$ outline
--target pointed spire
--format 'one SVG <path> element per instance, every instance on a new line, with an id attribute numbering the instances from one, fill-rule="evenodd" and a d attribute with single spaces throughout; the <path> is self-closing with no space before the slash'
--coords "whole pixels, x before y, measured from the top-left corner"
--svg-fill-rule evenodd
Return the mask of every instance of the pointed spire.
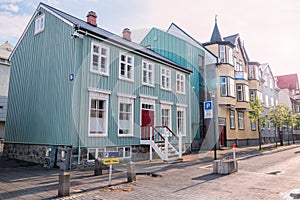
<path id="1" fill-rule="evenodd" d="M 222 41 L 222 38 L 220 32 L 218 28 L 217 21 L 217 14 L 215 17 L 215 24 L 212 35 L 210 41 L 211 42 L 218 42 Z"/>

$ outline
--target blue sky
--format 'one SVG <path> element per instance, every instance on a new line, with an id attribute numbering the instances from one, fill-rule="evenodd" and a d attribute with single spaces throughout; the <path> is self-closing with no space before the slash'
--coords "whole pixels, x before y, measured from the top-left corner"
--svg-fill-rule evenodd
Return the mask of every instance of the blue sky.
<path id="1" fill-rule="evenodd" d="M 221 34 L 223 37 L 239 33 L 245 45 L 248 54 L 251 60 L 270 64 L 274 75 L 296 73 L 300 72 L 298 65 L 298 49 L 300 46 L 300 1 L 296 0 L 242 0 L 244 1 L 236 0 L 188 0 L 182 1 L 166 0 L 73 0 L 46 0 L 42 2 L 85 20 L 87 12 L 91 10 L 95 11 L 98 16 L 98 26 L 120 35 L 123 28 L 127 27 L 133 30 L 145 29 L 155 27 L 163 29 L 167 29 L 170 24 L 174 22 L 193 37 L 201 42 L 205 42 L 209 41 L 213 28 L 215 15 L 218 15 L 218 23 Z M 7 41 L 15 45 L 25 28 L 29 20 L 39 3 L 39 0 L 0 0 L 0 43 Z"/>

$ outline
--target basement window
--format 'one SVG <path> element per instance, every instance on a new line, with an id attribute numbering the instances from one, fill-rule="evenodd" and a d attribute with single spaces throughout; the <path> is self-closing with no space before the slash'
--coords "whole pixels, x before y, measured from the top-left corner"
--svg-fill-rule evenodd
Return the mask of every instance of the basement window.
<path id="1" fill-rule="evenodd" d="M 35 21 L 35 30 L 34 34 L 37 34 L 43 31 L 44 30 L 45 22 L 45 15 L 41 15 L 37 17 Z"/>

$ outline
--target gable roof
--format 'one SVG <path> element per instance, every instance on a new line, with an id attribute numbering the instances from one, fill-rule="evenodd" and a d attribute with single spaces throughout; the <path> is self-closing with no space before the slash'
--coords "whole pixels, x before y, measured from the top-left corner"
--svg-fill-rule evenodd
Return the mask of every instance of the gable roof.
<path id="1" fill-rule="evenodd" d="M 278 83 L 277 81 L 277 86 L 281 89 L 299 89 L 299 86 L 298 77 L 296 73 L 295 74 L 291 74 L 287 75 L 276 76 Z"/>
<path id="2" fill-rule="evenodd" d="M 215 59 L 217 63 L 217 57 L 209 50 L 202 44 L 198 41 L 188 34 L 178 26 L 174 23 L 173 24 L 172 22 L 167 31 L 167 33 L 171 34 L 184 40 L 197 47 L 202 49 L 203 50 Z"/>
<path id="3" fill-rule="evenodd" d="M 145 47 L 133 42 L 127 40 L 119 36 L 101 28 L 92 25 L 83 20 L 77 18 L 71 15 L 43 3 L 40 3 L 35 13 L 36 14 L 40 8 L 43 8 L 50 12 L 68 24 L 72 26 L 79 31 L 92 37 L 98 37 L 104 40 L 113 44 L 120 45 L 125 48 L 129 49 L 133 52 L 147 56 L 151 58 L 172 66 L 188 73 L 192 73 L 193 72 L 177 64 L 155 52 Z M 35 16 L 33 16 L 30 22 L 31 23 L 34 17 Z M 19 40 L 18 44 L 21 41 Z"/>

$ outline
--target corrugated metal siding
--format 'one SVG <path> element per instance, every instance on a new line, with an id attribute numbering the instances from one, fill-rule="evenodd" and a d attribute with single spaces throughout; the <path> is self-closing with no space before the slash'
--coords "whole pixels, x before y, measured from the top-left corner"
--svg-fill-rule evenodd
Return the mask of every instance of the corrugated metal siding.
<path id="1" fill-rule="evenodd" d="M 199 131 L 195 127 L 199 126 L 200 121 L 201 109 L 199 106 L 199 102 L 203 101 L 204 97 L 199 94 L 203 91 L 205 87 L 204 77 L 202 77 L 198 67 L 199 67 L 199 55 L 205 57 L 205 52 L 202 50 L 183 40 L 165 32 L 155 28 L 153 28 L 142 41 L 141 44 L 145 46 L 151 46 L 151 49 L 168 58 L 174 62 L 180 65 L 185 67 L 193 72 L 190 77 L 189 87 L 192 91 L 190 95 L 192 108 L 191 112 L 192 118 L 191 126 L 193 126 L 193 137 L 199 137 Z"/>
<path id="2" fill-rule="evenodd" d="M 160 125 L 160 100 L 174 102 L 172 113 L 173 130 L 176 130 L 176 103 L 184 104 L 189 106 L 189 87 L 186 83 L 186 95 L 180 95 L 160 90 L 160 64 L 154 61 L 155 67 L 155 87 L 142 86 L 141 56 L 134 54 L 134 82 L 128 82 L 119 79 L 119 53 L 128 51 L 107 43 L 105 44 L 110 47 L 110 72 L 109 77 L 99 75 L 90 72 L 91 46 L 92 41 L 103 42 L 97 39 L 86 36 L 74 39 L 70 37 L 73 31 L 71 27 L 52 15 L 42 10 L 45 15 L 45 31 L 34 36 L 34 22 L 29 28 L 13 57 L 11 63 L 11 85 L 10 83 L 6 141 L 41 144 L 83 146 L 88 147 L 134 145 L 140 144 L 140 94 L 157 97 L 156 104 L 156 125 Z M 96 88 L 112 92 L 109 99 L 108 124 L 108 137 L 88 137 L 89 93 L 87 88 Z M 118 100 L 117 93 L 135 95 L 134 106 L 134 137 L 118 137 Z M 176 83 L 175 69 L 172 69 L 172 86 Z M 69 73 L 75 73 L 75 81 L 69 81 Z M 190 110 L 187 108 L 187 122 L 189 122 Z M 186 137 L 184 142 L 189 142 L 191 137 Z M 190 126 L 187 126 L 187 133 L 190 133 Z M 190 76 L 186 75 L 187 81 Z"/>
<path id="3" fill-rule="evenodd" d="M 73 61 L 75 47 L 73 41 L 70 36 L 72 32 L 72 28 L 57 18 L 45 11 L 40 11 L 45 14 L 45 27 L 44 31 L 34 36 L 34 20 L 28 30 L 11 60 L 11 76 L 9 90 L 9 96 L 6 135 L 5 141 L 42 144 L 57 144 L 72 145 L 77 143 L 77 132 L 73 120 L 72 109 L 72 100 L 73 82 L 69 81 L 69 73 L 74 70 L 74 59 Z"/>
<path id="4" fill-rule="evenodd" d="M 84 41 L 83 54 L 85 55 L 83 59 L 84 61 L 81 68 L 81 74 L 82 78 L 81 83 L 81 114 L 81 122 L 80 135 L 82 145 L 87 146 L 105 146 L 138 145 L 140 142 L 140 115 L 141 111 L 140 106 L 140 101 L 139 94 L 157 97 L 156 104 L 156 125 L 160 125 L 160 108 L 159 104 L 160 100 L 174 102 L 173 113 L 176 113 L 176 103 L 179 103 L 188 105 L 188 96 L 175 94 L 171 92 L 160 90 L 160 68 L 161 64 L 150 60 L 150 62 L 154 63 L 155 69 L 155 88 L 142 85 L 142 70 L 141 66 L 143 58 L 140 56 L 121 48 L 105 43 L 106 47 L 110 45 L 110 61 L 111 61 L 109 77 L 90 73 L 89 69 L 91 56 L 90 54 L 91 44 L 92 41 L 103 42 L 96 39 L 92 39 L 85 36 Z M 99 138 L 95 137 L 88 137 L 88 112 L 89 106 L 88 89 L 86 88 L 97 88 L 103 90 L 112 91 L 109 100 L 108 133 L 108 137 L 103 137 Z M 135 96 L 134 105 L 134 137 L 118 137 L 118 93 Z M 120 52 L 125 52 L 134 56 L 134 82 L 130 82 L 119 79 L 119 56 Z M 175 76 L 176 72 L 172 68 L 172 82 L 175 86 Z M 173 114 L 173 130 L 176 130 L 176 116 Z M 185 78 L 189 78 L 187 74 Z M 187 116 L 190 114 L 187 111 Z"/>

